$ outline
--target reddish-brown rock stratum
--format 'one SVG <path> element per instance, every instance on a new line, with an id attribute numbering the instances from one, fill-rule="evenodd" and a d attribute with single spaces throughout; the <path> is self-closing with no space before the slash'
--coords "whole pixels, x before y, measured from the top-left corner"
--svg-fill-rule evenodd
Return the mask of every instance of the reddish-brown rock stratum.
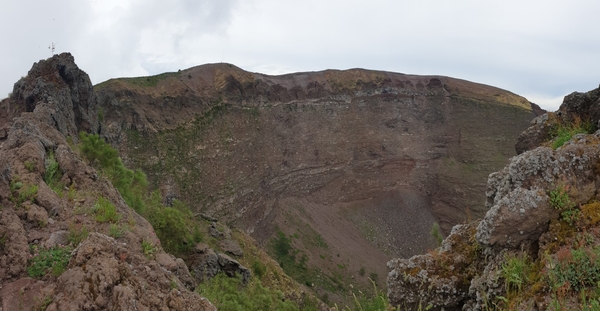
<path id="1" fill-rule="evenodd" d="M 216 310 L 210 303 L 189 289 L 191 276 L 186 267 L 160 250 L 159 242 L 150 224 L 127 206 L 119 193 L 91 167 L 81 160 L 67 142 L 66 136 L 70 135 L 76 139 L 78 130 L 98 131 L 96 98 L 87 74 L 77 68 L 71 54 L 61 54 L 35 64 L 27 76 L 16 83 L 11 98 L 2 101 L 0 107 L 5 133 L 0 139 L 0 310 Z M 111 223 L 98 221 L 91 211 L 100 197 L 113 204 L 119 217 L 112 224 L 127 227 L 117 239 L 108 236 Z M 67 189 L 58 194 L 47 185 L 44 178 L 51 157 L 56 160 L 63 175 L 60 181 Z M 144 255 L 142 240 L 155 246 L 161 260 L 155 260 Z M 59 267 L 57 258 L 66 258 L 68 263 L 64 272 Z M 55 256 L 36 266 L 35 261 L 50 253 Z"/>
<path id="2" fill-rule="evenodd" d="M 298 73 L 275 76 L 247 72 L 230 64 L 211 64 L 151 77 L 112 79 L 95 87 L 103 114 L 101 133 L 120 150 L 125 162 L 144 171 L 165 196 L 185 201 L 197 210 L 233 224 L 250 233 L 267 247 L 277 231 L 299 236 L 293 246 L 307 255 L 308 264 L 332 275 L 342 271 L 352 283 L 367 283 L 368 275 L 385 275 L 385 261 L 393 256 L 408 256 L 424 252 L 436 243 L 429 233 L 434 222 L 439 222 L 446 233 L 455 224 L 483 215 L 487 174 L 501 168 L 514 153 L 514 141 L 535 115 L 526 99 L 501 89 L 448 77 L 411 75 L 359 69 Z"/>

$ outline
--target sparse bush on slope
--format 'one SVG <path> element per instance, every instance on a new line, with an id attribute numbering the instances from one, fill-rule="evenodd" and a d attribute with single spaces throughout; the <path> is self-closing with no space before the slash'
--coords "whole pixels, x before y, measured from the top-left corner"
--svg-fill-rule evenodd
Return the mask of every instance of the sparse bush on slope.
<path id="1" fill-rule="evenodd" d="M 176 201 L 172 207 L 164 206 L 161 202 L 160 194 L 157 192 L 149 193 L 148 184 L 145 174 L 139 170 L 131 170 L 125 167 L 118 156 L 118 152 L 97 135 L 88 134 L 81 132 L 79 150 L 82 156 L 103 175 L 108 178 L 119 192 L 127 204 L 148 220 L 152 225 L 164 249 L 168 252 L 181 256 L 191 250 L 195 242 L 201 241 L 202 237 L 198 228 L 198 224 L 194 222 L 191 210 L 183 203 Z M 102 209 L 102 214 L 98 214 L 97 217 L 103 217 L 105 209 Z M 103 221 L 113 221 L 110 217 Z"/>

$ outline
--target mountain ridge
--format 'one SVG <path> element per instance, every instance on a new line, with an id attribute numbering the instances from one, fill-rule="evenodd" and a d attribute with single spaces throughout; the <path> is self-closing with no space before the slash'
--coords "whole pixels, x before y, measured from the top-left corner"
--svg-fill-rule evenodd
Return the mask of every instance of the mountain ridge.
<path id="1" fill-rule="evenodd" d="M 292 246 L 305 257 L 308 267 L 323 269 L 331 279 L 342 270 L 345 283 L 369 285 L 367 276 L 357 274 L 361 269 L 378 276 L 385 275 L 384 262 L 395 255 L 409 256 L 424 252 L 436 243 L 429 233 L 434 222 L 439 222 L 443 232 L 471 217 L 480 217 L 484 212 L 483 202 L 487 175 L 501 168 L 514 151 L 514 141 L 540 109 L 524 98 L 497 88 L 446 77 L 408 75 L 366 70 L 328 71 L 271 76 L 247 72 L 228 64 L 211 64 L 148 77 L 113 79 L 95 86 L 103 114 L 101 133 L 119 151 L 125 163 L 146 172 L 151 183 L 159 188 L 164 197 L 181 199 L 198 211 L 219 219 L 252 235 L 268 251 L 280 232 L 288 236 L 298 236 Z M 312 276 L 302 276 L 304 282 L 315 283 L 318 295 L 341 296 L 324 290 L 332 287 Z M 315 239 L 324 241 L 330 250 L 315 247 Z"/>

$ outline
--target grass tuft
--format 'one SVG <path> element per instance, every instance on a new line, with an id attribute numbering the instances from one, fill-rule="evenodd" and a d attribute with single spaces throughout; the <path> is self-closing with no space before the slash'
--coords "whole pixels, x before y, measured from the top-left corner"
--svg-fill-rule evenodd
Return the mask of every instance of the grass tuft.
<path id="1" fill-rule="evenodd" d="M 31 250 L 33 254 L 32 258 L 30 259 L 29 266 L 27 270 L 29 276 L 33 278 L 41 278 L 50 273 L 55 276 L 58 276 L 65 271 L 71 256 L 72 247 L 66 246 L 59 246 L 48 249 L 43 248 L 39 248 L 36 246 L 32 246 Z"/>
<path id="2" fill-rule="evenodd" d="M 564 145 L 568 141 L 576 134 L 589 133 L 593 133 L 593 125 L 589 122 L 582 122 L 580 118 L 576 118 L 573 122 L 560 123 L 556 125 L 551 134 L 553 138 L 551 145 L 552 149 L 556 149 Z"/>
<path id="3" fill-rule="evenodd" d="M 115 223 L 120 220 L 121 216 L 118 213 L 114 204 L 113 204 L 107 199 L 101 196 L 95 204 L 92 209 L 95 216 L 96 221 L 101 222 L 108 222 Z"/>

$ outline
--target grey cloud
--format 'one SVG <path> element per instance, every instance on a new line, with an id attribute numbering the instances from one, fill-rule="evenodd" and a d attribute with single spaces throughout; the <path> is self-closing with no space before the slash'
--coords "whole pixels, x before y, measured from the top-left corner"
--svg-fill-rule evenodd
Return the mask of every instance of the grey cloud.
<path id="1" fill-rule="evenodd" d="M 600 65 L 596 58 L 600 50 L 600 28 L 596 26 L 596 15 L 600 10 L 600 2 L 589 0 L 560 1 L 556 0 L 534 1 L 507 0 L 500 2 L 466 0 L 446 1 L 439 0 L 409 1 L 374 0 L 369 2 L 354 0 L 305 1 L 253 0 L 239 1 L 195 0 L 129 0 L 113 1 L 123 6 L 106 13 L 98 13 L 97 5 L 106 6 L 110 1 L 92 1 L 58 0 L 59 5 L 38 0 L 12 2 L 3 6 L 0 16 L 0 27 L 9 30 L 0 35 L 7 48 L 0 50 L 0 56 L 11 61 L 4 64 L 0 81 L 0 91 L 8 90 L 20 75 L 24 75 L 34 61 L 50 56 L 46 46 L 55 40 L 59 51 L 71 51 L 81 67 L 89 73 L 94 84 L 112 77 L 152 74 L 186 68 L 208 62 L 231 62 L 249 71 L 263 71 L 268 74 L 327 69 L 367 68 L 417 74 L 438 74 L 461 78 L 505 88 L 518 94 L 558 104 L 556 99 L 575 90 L 585 91 L 598 85 Z M 48 17 L 58 17 L 56 24 L 49 24 Z"/>

